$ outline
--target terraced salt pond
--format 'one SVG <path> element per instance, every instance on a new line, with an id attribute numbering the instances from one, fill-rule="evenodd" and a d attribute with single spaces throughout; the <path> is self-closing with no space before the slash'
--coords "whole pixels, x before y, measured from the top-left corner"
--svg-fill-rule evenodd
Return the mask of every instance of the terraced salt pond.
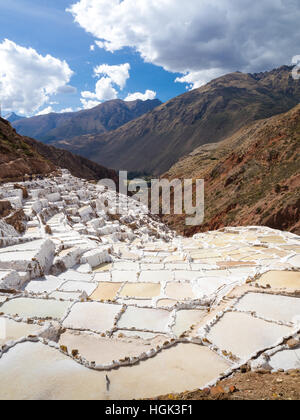
<path id="1" fill-rule="evenodd" d="M 100 282 L 95 291 L 92 294 L 90 298 L 93 300 L 98 301 L 111 301 L 115 300 L 117 295 L 123 284 L 124 283 L 122 283 Z"/>
<path id="2" fill-rule="evenodd" d="M 104 333 L 111 330 L 114 326 L 115 322 L 115 318 L 121 313 L 122 306 L 118 305 L 107 305 L 100 303 L 77 303 L 72 307 L 71 311 L 66 319 L 64 320 L 63 325 L 65 328 L 78 329 L 90 331 L 94 331 L 100 333 Z"/>
<path id="3" fill-rule="evenodd" d="M 49 318 L 56 319 L 62 319 L 65 314 L 70 306 L 70 302 L 63 302 L 55 300 L 45 300 L 25 298 L 17 298 L 4 303 L 0 308 L 1 312 L 7 315 L 14 316 L 18 316 L 22 318 L 34 318 L 45 319 Z"/>
<path id="4" fill-rule="evenodd" d="M 54 291 L 58 289 L 65 281 L 57 278 L 53 276 L 46 276 L 45 278 L 39 279 L 36 281 L 32 281 L 27 285 L 25 289 L 27 292 L 39 294 L 37 293 L 44 293 Z"/>
<path id="5" fill-rule="evenodd" d="M 255 318 L 247 314 L 235 312 L 228 312 L 213 326 L 207 336 L 208 340 L 216 345 L 221 350 L 229 352 L 243 360 L 248 360 L 253 355 L 263 350 L 277 345 L 282 337 L 288 336 L 292 334 L 292 328 L 267 322 L 261 319 Z"/>
<path id="6" fill-rule="evenodd" d="M 230 365 L 205 347 L 194 345 L 180 345 L 160 354 L 156 357 L 134 366 L 112 371 L 108 374 L 111 383 L 110 390 L 106 392 L 106 373 L 89 370 L 75 363 L 71 360 L 53 349 L 40 344 L 24 343 L 22 347 L 22 353 L 17 346 L 1 358 L 0 363 L 1 376 L 0 387 L 1 399 L 60 399 L 83 400 L 148 398 L 154 395 L 169 393 L 181 392 L 190 387 L 192 389 L 203 386 L 228 369 Z M 203 363 L 195 364 L 193 360 L 201 360 Z M 31 359 L 30 367 L 26 362 Z"/>
<path id="7" fill-rule="evenodd" d="M 160 296 L 161 292 L 161 285 L 159 284 L 143 283 L 127 283 L 123 288 L 119 295 L 121 296 L 119 297 L 136 298 L 140 298 L 147 299 L 154 298 Z"/>
<path id="8" fill-rule="evenodd" d="M 248 293 L 243 297 L 235 307 L 241 311 L 249 312 L 254 311 L 260 317 L 277 321 L 290 322 L 294 322 L 295 318 L 300 315 L 300 299 L 291 297 L 274 295 L 270 294 L 252 293 Z"/>
<path id="9" fill-rule="evenodd" d="M 98 285 L 87 282 L 78 282 L 68 281 L 64 283 L 59 287 L 60 292 L 61 291 L 70 292 L 74 292 L 78 291 L 80 292 L 84 292 L 88 295 L 90 295 L 94 292 Z"/>
<path id="10" fill-rule="evenodd" d="M 201 388 L 236 370 L 241 364 L 248 363 L 252 369 L 269 364 L 270 369 L 300 368 L 300 293 L 300 237 L 263 227 L 228 228 L 215 232 L 200 233 L 192 238 L 180 237 L 144 213 L 139 204 L 130 199 L 126 213 L 112 216 L 105 213 L 99 197 L 114 199 L 114 193 L 98 186 L 73 177 L 64 170 L 60 176 L 23 183 L 30 197 L 22 202 L 27 219 L 24 236 L 5 237 L 0 223 L 0 237 L 3 247 L 0 251 L 0 399 L 137 399 Z M 14 185 L 8 184 L 0 187 L 0 200 L 13 197 Z M 52 234 L 46 234 L 42 220 L 51 227 Z"/>
<path id="11" fill-rule="evenodd" d="M 137 357 L 149 349 L 150 343 L 143 343 L 136 340 L 126 340 L 107 338 L 102 338 L 95 334 L 80 333 L 67 331 L 60 338 L 59 344 L 67 347 L 70 351 L 75 349 L 79 351 L 80 355 L 89 360 L 95 361 L 96 365 L 101 365 L 110 364 L 114 360 L 124 359 L 127 357 Z"/>
<path id="12" fill-rule="evenodd" d="M 259 285 L 266 286 L 270 285 L 272 289 L 283 290 L 290 290 L 295 291 L 300 290 L 300 272 L 291 272 L 271 271 L 266 273 L 261 277 L 259 281 Z"/>
<path id="13" fill-rule="evenodd" d="M 169 324 L 171 321 L 169 312 L 164 310 L 158 309 L 137 308 L 133 307 L 128 307 L 118 323 L 118 329 L 129 329 L 133 328 L 141 331 L 145 330 L 157 332 L 169 332 Z"/>
<path id="14" fill-rule="evenodd" d="M 31 335 L 41 333 L 42 327 L 38 325 L 31 325 L 26 323 L 18 322 L 10 319 L 6 319 L 2 318 L 4 319 L 0 319 L 0 346 L 1 346 L 12 341 L 16 341 L 23 337 Z"/>
<path id="15" fill-rule="evenodd" d="M 54 299 L 57 300 L 63 300 L 76 301 L 80 300 L 82 296 L 82 292 L 66 292 L 54 291 L 56 292 L 51 292 L 49 295 L 49 297 Z"/>
<path id="16" fill-rule="evenodd" d="M 274 371 L 282 370 L 282 369 L 286 371 L 294 369 L 299 369 L 300 363 L 300 348 L 292 350 L 293 349 L 279 351 L 270 358 L 270 364 Z"/>
<path id="17" fill-rule="evenodd" d="M 190 300 L 194 298 L 196 298 L 195 297 L 192 286 L 188 283 L 173 283 L 169 282 L 166 288 L 165 293 L 168 298 L 171 298 L 179 300 Z"/>
<path id="18" fill-rule="evenodd" d="M 189 309 L 191 310 L 181 310 L 177 311 L 176 316 L 175 324 L 172 329 L 173 333 L 178 337 L 182 334 L 187 331 L 194 325 L 199 323 L 204 317 L 207 314 L 206 311 L 194 310 Z"/>

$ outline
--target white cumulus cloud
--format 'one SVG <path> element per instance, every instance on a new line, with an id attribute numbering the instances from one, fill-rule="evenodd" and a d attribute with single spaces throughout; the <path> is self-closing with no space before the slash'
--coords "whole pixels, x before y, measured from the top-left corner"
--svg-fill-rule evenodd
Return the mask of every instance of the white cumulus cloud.
<path id="1" fill-rule="evenodd" d="M 49 114 L 50 113 L 54 112 L 54 108 L 53 110 L 52 106 L 48 106 L 50 107 L 47 107 L 36 113 L 36 116 L 45 115 Z"/>
<path id="2" fill-rule="evenodd" d="M 74 108 L 68 107 L 70 108 L 61 109 L 63 110 L 59 111 L 59 113 L 69 113 L 76 112 L 72 109 Z"/>
<path id="3" fill-rule="evenodd" d="M 12 41 L 5 39 L 0 45 L 0 98 L 3 108 L 24 114 L 32 114 L 47 103 L 52 95 L 63 92 L 65 90 L 71 91 L 75 89 L 68 85 L 73 73 L 66 61 L 62 61 L 49 55 L 43 56 L 32 48 L 27 48 L 18 45 Z"/>
<path id="4" fill-rule="evenodd" d="M 90 109 L 95 107 L 101 104 L 103 102 L 96 101 L 98 100 L 93 100 L 81 99 L 81 102 L 83 106 L 83 109 Z"/>
<path id="5" fill-rule="evenodd" d="M 94 92 L 88 91 L 81 91 L 81 102 L 84 108 L 87 109 L 91 108 L 105 101 L 113 100 L 118 98 L 119 90 L 123 90 L 130 76 L 129 72 L 130 68 L 130 64 L 128 63 L 118 65 L 113 65 L 111 66 L 106 64 L 100 65 L 94 68 L 94 75 L 100 79 L 96 83 L 95 90 Z"/>
<path id="6" fill-rule="evenodd" d="M 142 100 L 142 101 L 151 100 L 155 99 L 157 94 L 155 91 L 150 90 L 146 90 L 145 94 L 138 92 L 130 94 L 126 97 L 125 101 L 129 101 Z"/>
<path id="7" fill-rule="evenodd" d="M 196 89 L 210 81 L 223 75 L 224 75 L 224 70 L 220 69 L 208 69 L 210 70 L 206 70 L 195 72 L 190 72 L 181 77 L 175 78 L 175 82 L 188 84 L 190 89 Z"/>
<path id="8" fill-rule="evenodd" d="M 208 69 L 220 69 L 220 73 L 231 71 L 260 71 L 289 63 L 294 55 L 299 54 L 300 34 L 300 15 L 299 0 L 262 0 L 258 1 L 246 0 L 93 0 L 79 0 L 68 9 L 78 24 L 96 38 L 96 45 L 111 52 L 130 47 L 137 51 L 145 61 L 162 67 L 168 71 L 182 73 L 190 85 L 199 87 L 209 76 Z"/>
<path id="9" fill-rule="evenodd" d="M 81 95 L 83 99 L 91 99 L 96 100 L 102 102 L 102 101 L 106 101 L 114 99 L 116 99 L 118 94 L 117 90 L 113 87 L 111 79 L 104 77 L 97 81 L 95 88 L 95 92 L 87 91 L 83 91 L 82 90 Z"/>
<path id="10" fill-rule="evenodd" d="M 99 77 L 102 76 L 106 76 L 110 79 L 112 83 L 118 85 L 121 90 L 125 87 L 126 83 L 130 76 L 129 72 L 130 68 L 130 64 L 128 63 L 124 63 L 126 64 L 117 65 L 113 65 L 111 66 L 106 64 L 97 66 L 94 70 L 95 75 Z"/>

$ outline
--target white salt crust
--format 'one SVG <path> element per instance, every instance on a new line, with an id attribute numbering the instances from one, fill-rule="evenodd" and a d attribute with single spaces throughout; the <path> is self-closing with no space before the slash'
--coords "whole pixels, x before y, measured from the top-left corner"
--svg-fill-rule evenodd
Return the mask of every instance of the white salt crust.
<path id="1" fill-rule="evenodd" d="M 221 231 L 198 234 L 189 239 L 178 236 L 164 225 L 151 218 L 140 204 L 130 198 L 124 216 L 106 214 L 103 205 L 104 199 L 110 199 L 113 207 L 116 197 L 124 207 L 127 199 L 86 181 L 74 178 L 63 169 L 61 175 L 23 183 L 29 194 L 28 199 L 23 200 L 19 190 L 14 190 L 12 183 L 0 186 L 0 199 L 10 198 L 15 208 L 23 208 L 27 218 L 25 235 L 21 236 L 11 227 L 0 220 L 0 339 L 0 365 L 8 381 L 8 389 L 14 389 L 15 376 L 6 367 L 10 366 L 10 355 L 22 373 L 22 368 L 17 363 L 27 357 L 29 351 L 39 351 L 52 361 L 55 353 L 64 361 L 69 361 L 72 372 L 77 366 L 94 372 L 103 384 L 102 397 L 122 398 L 122 389 L 106 391 L 106 384 L 101 372 L 112 374 L 114 368 L 119 368 L 151 377 L 151 369 L 167 369 L 165 375 L 171 379 L 161 387 L 148 386 L 154 394 L 141 393 L 141 397 L 172 392 L 181 392 L 175 366 L 184 355 L 182 346 L 197 358 L 191 362 L 202 368 L 203 382 L 189 368 L 189 361 L 185 358 L 187 377 L 182 384 L 186 389 L 203 388 L 232 373 L 246 362 L 255 370 L 262 366 L 275 370 L 297 366 L 296 353 L 285 344 L 289 338 L 298 339 L 300 328 L 299 286 L 295 273 L 299 272 L 300 238 L 293 234 L 261 227 L 226 228 Z M 93 344 L 109 346 L 110 339 L 116 352 L 115 360 L 108 360 L 102 364 L 85 358 L 77 349 L 65 348 L 59 341 L 64 329 L 77 336 L 85 354 L 92 354 Z M 129 391 L 129 398 L 138 398 L 130 388 L 130 373 L 118 378 Z M 246 322 L 254 326 L 250 337 L 243 338 L 239 329 Z M 123 356 L 126 346 L 134 351 L 134 356 Z M 19 393 L 30 398 L 30 390 L 17 388 Z M 286 279 L 289 273 L 293 273 L 293 280 L 280 281 L 280 272 Z M 76 394 L 79 385 L 74 384 L 74 393 L 65 390 L 65 397 Z M 207 360 L 214 360 L 221 370 L 214 370 Z M 0 387 L 0 400 L 7 392 Z M 12 332 L 5 337 L 7 324 Z M 64 379 L 59 374 L 58 388 Z M 265 273 L 268 281 L 260 280 Z"/>

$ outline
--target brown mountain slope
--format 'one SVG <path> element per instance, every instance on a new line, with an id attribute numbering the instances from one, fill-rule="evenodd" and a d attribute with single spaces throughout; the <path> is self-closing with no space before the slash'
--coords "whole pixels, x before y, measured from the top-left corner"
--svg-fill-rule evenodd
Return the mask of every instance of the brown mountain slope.
<path id="1" fill-rule="evenodd" d="M 108 169 L 98 164 L 80 156 L 75 155 L 72 153 L 65 150 L 56 148 L 52 146 L 49 146 L 35 140 L 29 138 L 25 138 L 25 142 L 37 152 L 46 159 L 56 164 L 58 167 L 68 169 L 71 173 L 73 175 L 77 177 L 89 180 L 97 180 L 105 178 L 113 179 L 118 185 L 118 176 L 116 172 L 112 169 Z"/>
<path id="2" fill-rule="evenodd" d="M 7 120 L 0 118 L 0 182 L 17 181 L 22 180 L 25 175 L 39 175 L 46 176 L 60 167 L 67 169 L 75 176 L 84 178 L 90 180 L 97 180 L 103 178 L 111 178 L 117 181 L 118 179 L 116 172 L 105 168 L 84 158 L 74 155 L 68 151 L 56 149 L 38 142 L 32 139 L 18 135 Z"/>
<path id="3" fill-rule="evenodd" d="M 13 180 L 14 181 L 21 180 L 25 174 L 32 175 L 47 175 L 55 170 L 55 165 L 41 156 L 26 143 L 22 137 L 17 134 L 6 120 L 0 118 L 0 182 Z"/>
<path id="4" fill-rule="evenodd" d="M 13 122 L 13 125 L 20 134 L 37 139 L 46 143 L 52 143 L 64 139 L 70 139 L 75 136 L 82 135 L 104 133 L 108 131 L 116 129 L 122 125 L 146 113 L 162 103 L 158 100 L 153 100 L 143 101 L 139 100 L 130 102 L 126 102 L 117 99 L 103 103 L 91 109 L 70 113 L 63 113 L 59 114 L 53 113 L 20 120 Z"/>
<path id="5" fill-rule="evenodd" d="M 253 123 L 249 126 L 240 130 L 232 136 L 219 144 L 206 145 L 197 149 L 172 167 L 164 177 L 171 179 L 178 178 L 196 178 L 205 179 L 205 220 L 203 225 L 196 227 L 185 227 L 185 220 L 183 216 L 168 216 L 164 218 L 167 223 L 188 235 L 203 231 L 219 229 L 225 226 L 258 225 L 263 225 L 284 230 L 288 230 L 300 234 L 300 104 L 287 113 Z"/>
<path id="6" fill-rule="evenodd" d="M 254 75 L 238 73 L 230 74 L 215 80 L 200 88 L 184 94 L 169 101 L 143 116 L 127 124 L 112 132 L 94 136 L 88 136 L 84 139 L 79 137 L 71 150 L 106 166 L 133 171 L 147 172 L 151 174 L 161 174 L 168 170 L 180 157 L 184 156 L 203 144 L 220 142 L 247 124 L 259 119 L 268 117 L 285 112 L 297 105 L 300 100 L 300 81 L 293 80 L 291 73 L 291 67 L 283 67 L 273 71 Z"/>

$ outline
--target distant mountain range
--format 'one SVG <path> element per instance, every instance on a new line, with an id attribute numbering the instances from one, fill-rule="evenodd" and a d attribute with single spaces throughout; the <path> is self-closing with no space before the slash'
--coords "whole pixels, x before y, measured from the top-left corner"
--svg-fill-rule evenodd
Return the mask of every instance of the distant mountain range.
<path id="1" fill-rule="evenodd" d="M 79 135 L 71 140 L 65 140 L 53 143 L 56 146 L 62 147 L 109 167 L 156 175 L 164 173 L 182 157 L 188 154 L 201 145 L 222 141 L 244 126 L 254 121 L 285 112 L 297 105 L 300 101 L 300 80 L 293 80 L 291 72 L 292 67 L 285 66 L 269 72 L 254 74 L 245 74 L 237 72 L 219 78 L 198 89 L 188 92 L 165 103 L 136 119 L 114 130 L 100 134 Z"/>
<path id="2" fill-rule="evenodd" d="M 202 226 L 187 228 L 184 223 L 185 216 L 165 216 L 164 221 L 180 232 L 189 235 L 202 231 L 218 229 L 224 226 L 263 225 L 300 233 L 300 81 L 293 79 L 291 73 L 292 67 L 284 66 L 269 72 L 254 74 L 232 73 L 217 79 L 198 89 L 186 93 L 163 104 L 159 101 L 145 101 L 125 102 L 120 100 L 110 101 L 90 110 L 64 114 L 52 114 L 15 121 L 13 126 L 25 135 L 41 139 L 44 143 L 18 135 L 7 121 L 0 119 L 0 180 L 15 180 L 27 174 L 47 174 L 57 167 L 68 168 L 73 175 L 88 179 L 110 178 L 117 179 L 116 171 L 105 168 L 124 169 L 137 173 L 163 176 L 169 179 L 180 178 L 204 178 L 206 182 L 205 220 Z"/>
<path id="3" fill-rule="evenodd" d="M 104 178 L 109 178 L 114 179 L 117 183 L 118 179 L 116 172 L 105 168 L 84 158 L 75 155 L 65 150 L 59 150 L 41 143 L 35 140 L 18 135 L 7 120 L 0 118 L 0 182 L 17 181 L 22 181 L 25 175 L 33 176 L 38 175 L 47 176 L 52 172 L 59 168 L 66 168 L 75 176 L 91 180 L 98 180 Z"/>
<path id="4" fill-rule="evenodd" d="M 68 144 L 70 144 L 72 150 L 72 138 L 76 136 L 83 136 L 87 134 L 94 135 L 107 132 L 116 129 L 130 121 L 137 118 L 158 106 L 162 103 L 158 100 L 154 100 L 126 102 L 118 99 L 103 103 L 92 109 L 69 113 L 52 113 L 24 119 L 11 121 L 18 132 L 22 135 L 34 138 L 47 144 L 50 144 L 62 140 L 70 140 Z"/>
<path id="5" fill-rule="evenodd" d="M 25 119 L 25 117 L 20 116 L 16 114 L 13 112 L 10 113 L 5 115 L 4 118 L 6 120 L 10 122 L 11 123 L 13 123 L 20 120 Z"/>

